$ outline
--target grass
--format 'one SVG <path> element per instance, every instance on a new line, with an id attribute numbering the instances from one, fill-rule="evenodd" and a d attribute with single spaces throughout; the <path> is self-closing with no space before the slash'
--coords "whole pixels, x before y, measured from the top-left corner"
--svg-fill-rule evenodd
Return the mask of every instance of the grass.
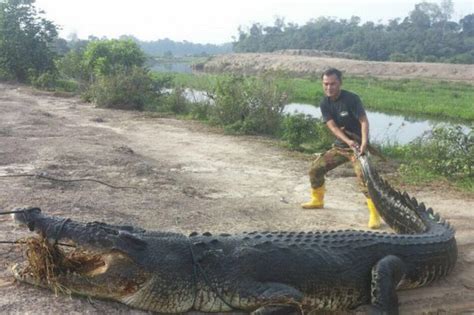
<path id="1" fill-rule="evenodd" d="M 461 122 L 474 122 L 474 86 L 464 83 L 455 82 L 420 80 L 404 79 L 399 80 L 370 78 L 349 77 L 344 79 L 343 88 L 357 93 L 361 98 L 366 108 L 375 111 L 400 114 L 428 118 L 438 118 L 454 120 Z M 276 81 L 279 87 L 288 91 L 290 102 L 302 102 L 317 105 L 323 96 L 320 80 L 313 78 L 303 79 L 280 76 Z M 218 78 L 224 75 L 208 74 L 173 74 L 175 84 L 201 90 L 212 90 Z M 157 74 L 158 76 L 167 74 Z"/>
<path id="2" fill-rule="evenodd" d="M 356 78 L 350 78 L 345 81 L 345 87 L 350 90 L 356 91 L 361 97 L 367 108 L 379 111 L 415 115 L 424 115 L 433 117 L 448 118 L 466 121 L 474 121 L 474 108 L 473 104 L 474 96 L 474 86 L 465 83 L 440 81 L 416 80 L 395 80 L 370 78 L 366 79 Z"/>

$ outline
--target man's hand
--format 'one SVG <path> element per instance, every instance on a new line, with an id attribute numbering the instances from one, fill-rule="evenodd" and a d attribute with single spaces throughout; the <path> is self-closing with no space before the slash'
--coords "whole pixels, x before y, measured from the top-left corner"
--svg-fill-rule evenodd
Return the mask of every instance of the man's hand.
<path id="1" fill-rule="evenodd" d="M 367 143 L 362 143 L 360 146 L 360 153 L 358 154 L 363 155 L 364 155 L 367 149 Z"/>
<path id="2" fill-rule="evenodd" d="M 359 155 L 361 152 L 359 144 L 356 141 L 350 140 L 346 142 L 349 147 L 353 150 L 356 155 Z"/>

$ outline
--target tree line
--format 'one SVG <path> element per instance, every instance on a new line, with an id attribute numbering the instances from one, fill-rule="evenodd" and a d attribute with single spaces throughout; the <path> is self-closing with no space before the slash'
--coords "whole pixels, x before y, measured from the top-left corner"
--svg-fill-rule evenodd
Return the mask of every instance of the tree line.
<path id="1" fill-rule="evenodd" d="M 453 10 L 452 0 L 443 0 L 441 5 L 425 2 L 415 5 L 415 9 L 402 21 L 398 19 L 392 20 L 386 25 L 369 22 L 361 25 L 360 18 L 356 17 L 347 20 L 322 17 L 311 21 L 301 27 L 278 18 L 272 26 L 265 27 L 256 23 L 247 31 L 239 30 L 240 35 L 233 45 L 236 51 L 250 52 L 273 51 L 281 49 L 313 49 L 343 52 L 371 60 L 416 61 L 435 61 L 465 63 L 474 63 L 474 14 L 466 15 L 457 23 L 450 20 Z M 176 46 L 196 52 L 216 47 L 184 42 L 180 44 L 169 40 L 153 42 L 142 42 L 130 36 L 123 36 L 117 40 L 110 40 L 91 37 L 87 40 L 72 38 L 68 41 L 58 38 L 58 28 L 54 23 L 44 18 L 41 11 L 36 9 L 34 0 L 5 0 L 0 2 L 0 78 L 30 83 L 45 87 L 61 82 L 67 90 L 73 83 L 65 81 L 72 79 L 83 87 L 95 84 L 108 76 L 122 74 L 126 77 L 130 73 L 138 74 L 136 69 L 144 69 L 146 59 L 145 52 L 155 54 L 165 50 L 171 53 L 181 51 Z"/>
<path id="2" fill-rule="evenodd" d="M 179 42 L 166 38 L 153 41 L 142 41 L 133 37 L 129 38 L 138 43 L 145 53 L 152 56 L 170 55 L 175 56 L 184 56 L 188 55 L 197 56 L 203 56 L 227 53 L 232 52 L 232 45 L 231 43 L 219 45 L 194 43 L 186 41 Z M 127 39 L 128 36 L 122 37 Z"/>
<path id="3" fill-rule="evenodd" d="M 340 52 L 351 54 L 360 59 L 380 61 L 400 61 L 461 63 L 470 64 L 474 63 L 474 14 L 468 14 L 457 22 L 452 21 L 451 17 L 454 11 L 452 0 L 443 0 L 440 5 L 434 3 L 424 2 L 417 4 L 407 17 L 394 19 L 385 24 L 368 22 L 361 24 L 361 19 L 355 16 L 349 19 L 338 19 L 327 17 L 321 17 L 311 20 L 304 25 L 300 26 L 294 23 L 286 23 L 284 18 L 276 18 L 272 26 L 265 26 L 259 23 L 255 23 L 247 29 L 239 28 L 239 34 L 237 39 L 234 43 L 234 52 L 270 52 L 286 49 L 309 49 Z"/>

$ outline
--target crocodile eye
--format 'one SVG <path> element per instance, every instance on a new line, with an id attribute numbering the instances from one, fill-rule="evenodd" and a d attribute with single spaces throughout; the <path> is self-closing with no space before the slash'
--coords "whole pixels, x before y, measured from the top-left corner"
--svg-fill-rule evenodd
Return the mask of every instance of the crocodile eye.
<path id="1" fill-rule="evenodd" d="M 30 231 L 34 231 L 35 226 L 34 222 L 27 222 L 27 226 Z"/>

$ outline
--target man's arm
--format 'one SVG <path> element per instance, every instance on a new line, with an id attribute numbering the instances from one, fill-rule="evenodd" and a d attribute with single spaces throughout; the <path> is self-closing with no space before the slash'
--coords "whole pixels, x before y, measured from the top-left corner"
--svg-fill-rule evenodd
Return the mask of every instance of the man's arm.
<path id="1" fill-rule="evenodd" d="M 358 144 L 347 136 L 346 135 L 337 125 L 334 121 L 335 120 L 329 119 L 326 123 L 327 126 L 332 133 L 338 138 L 343 141 L 351 148 L 355 150 L 359 149 L 358 148 Z"/>
<path id="2" fill-rule="evenodd" d="M 363 154 L 364 154 L 367 148 L 369 135 L 369 122 L 366 115 L 364 115 L 359 118 L 360 125 L 361 123 L 361 133 L 362 139 L 361 137 L 360 153 Z"/>

